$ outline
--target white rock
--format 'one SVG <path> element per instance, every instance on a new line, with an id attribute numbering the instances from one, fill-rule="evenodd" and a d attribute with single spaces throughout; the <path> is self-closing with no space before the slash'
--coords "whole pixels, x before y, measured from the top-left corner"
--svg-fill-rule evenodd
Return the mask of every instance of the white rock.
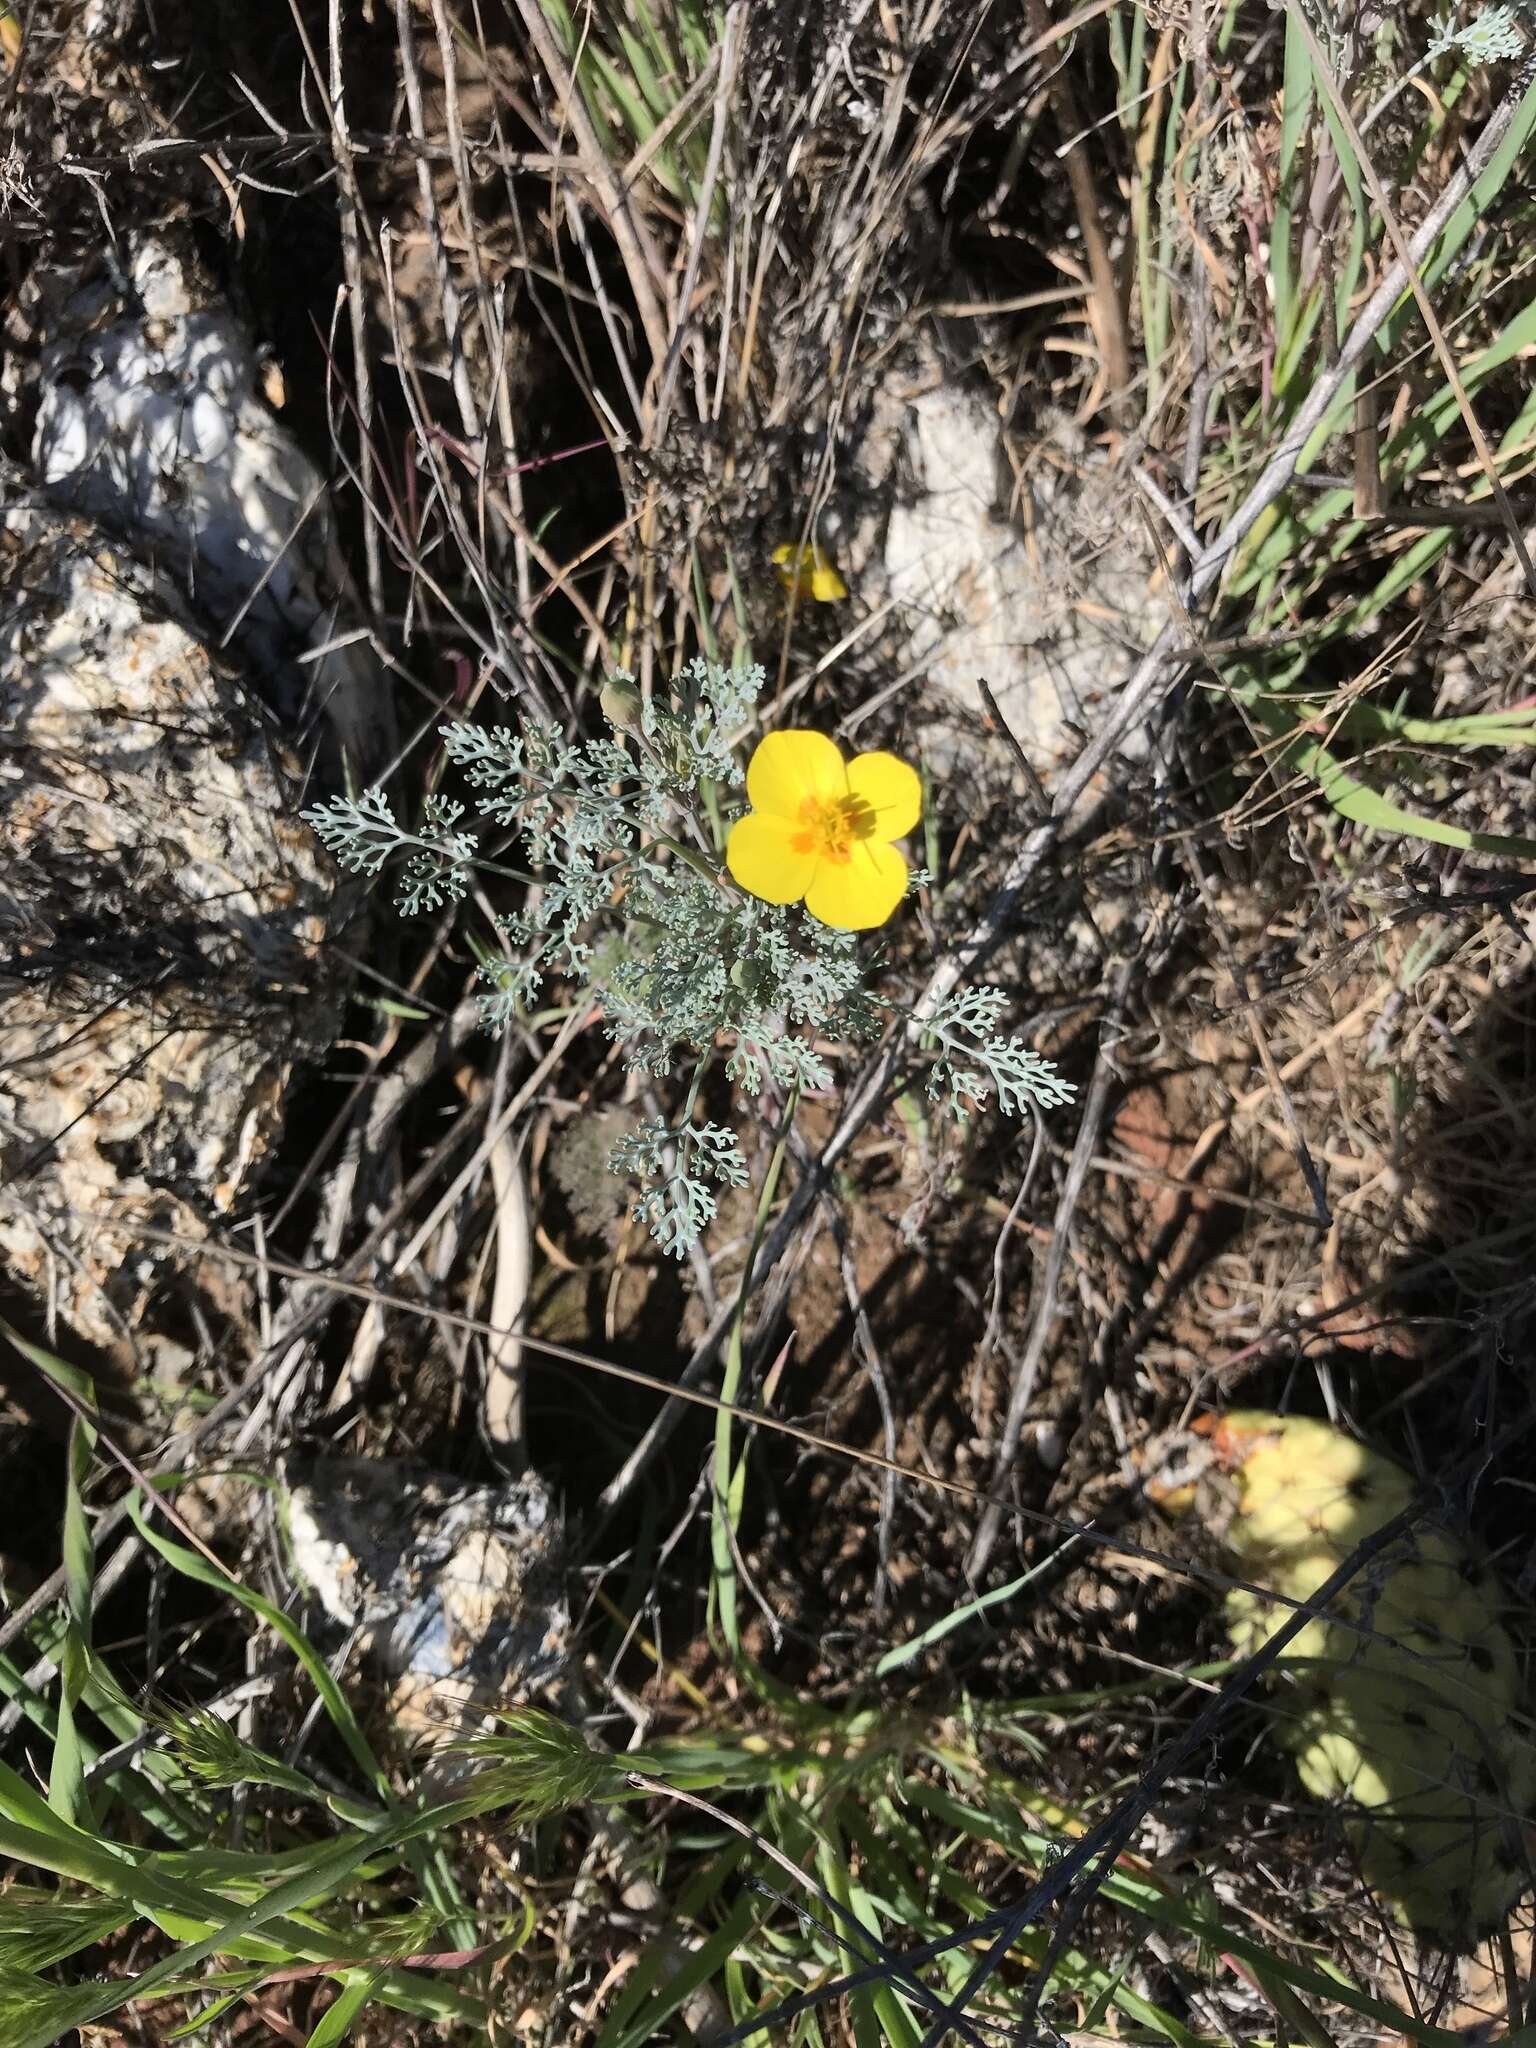
<path id="1" fill-rule="evenodd" d="M 283 1520 L 295 1575 L 338 1625 L 362 1631 L 362 1649 L 393 1683 L 392 1710 L 409 1733 L 438 1737 L 460 1733 L 466 1708 L 509 1703 L 556 1679 L 564 1666 L 570 1621 L 564 1586 L 564 1534 L 558 1507 L 544 1482 L 531 1472 L 500 1487 L 476 1487 L 397 1459 L 324 1458 L 291 1461 L 284 1474 Z"/>
<path id="2" fill-rule="evenodd" d="M 44 400 L 50 411 L 49 434 L 44 448 L 43 471 L 45 484 L 55 484 L 81 470 L 92 457 L 92 437 L 85 407 L 71 391 L 52 391 Z"/>
<path id="3" fill-rule="evenodd" d="M 138 411 L 137 431 L 148 459 L 168 478 L 177 473 L 184 459 L 183 430 L 186 407 L 181 397 L 152 393 L 143 400 Z"/>
<path id="4" fill-rule="evenodd" d="M 0 1263 L 71 1329 L 122 1359 L 134 1355 L 139 1321 L 166 1252 L 135 1231 L 140 1222 L 196 1240 L 236 1199 L 277 1130 L 283 1082 L 292 1060 L 327 1040 L 336 972 L 323 950 L 334 908 L 334 876 L 298 817 L 299 760 L 285 772 L 268 717 L 227 666 L 211 659 L 176 589 L 98 531 L 75 519 L 16 512 L 0 528 L 0 826 L 6 856 L 0 890 Z"/>
<path id="5" fill-rule="evenodd" d="M 192 459 L 202 464 L 209 463 L 225 452 L 232 438 L 233 429 L 225 403 L 205 388 L 193 398 L 187 410 L 188 431 L 187 440 Z"/>
<path id="6" fill-rule="evenodd" d="M 1010 726 L 1043 777 L 1079 749 L 1067 725 L 1091 731 L 1167 616 L 1155 560 L 1125 487 L 1064 427 L 1031 464 L 1027 486 L 1017 486 L 1005 460 L 1000 421 L 986 395 L 944 376 L 930 356 L 915 374 L 893 375 L 878 396 L 855 458 L 863 497 L 885 509 L 863 519 L 847 542 L 855 589 L 871 609 L 894 597 L 908 637 L 895 659 L 901 670 L 922 667 L 925 685 L 909 699 L 917 717 L 942 712 L 947 704 L 983 711 L 977 678 L 985 678 Z"/>
<path id="7" fill-rule="evenodd" d="M 358 640 L 308 663 L 299 660 L 356 622 L 350 579 L 338 548 L 324 478 L 260 395 L 258 359 L 242 327 L 199 277 L 189 247 L 170 234 L 141 236 L 133 243 L 130 273 L 138 298 L 124 297 L 110 277 L 85 266 L 41 276 L 34 318 L 44 336 L 33 458 L 59 506 L 88 514 L 174 575 L 216 631 L 239 614 L 238 651 L 294 739 L 324 705 L 323 741 L 340 744 L 355 783 L 370 781 L 392 757 L 393 737 L 380 670 L 366 642 Z"/>

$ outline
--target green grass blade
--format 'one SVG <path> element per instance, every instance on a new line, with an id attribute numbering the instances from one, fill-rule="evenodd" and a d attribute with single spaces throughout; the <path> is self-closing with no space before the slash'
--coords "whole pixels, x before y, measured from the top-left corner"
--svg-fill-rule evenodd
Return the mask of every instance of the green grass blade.
<path id="1" fill-rule="evenodd" d="M 636 87 L 652 118 L 651 131 L 667 116 L 680 93 L 680 82 L 673 78 L 670 87 L 665 80 L 665 64 L 660 76 L 643 41 L 620 24 L 617 31 L 620 45 Z"/>
<path id="2" fill-rule="evenodd" d="M 62 1848 L 69 1848 L 78 1843 L 93 1848 L 92 1838 L 79 1830 L 58 1814 L 49 1802 L 8 1765 L 0 1760 L 0 1819 L 54 1842 Z M 45 1861 L 41 1867 L 54 1867 Z"/>
<path id="3" fill-rule="evenodd" d="M 1185 130 L 1183 101 L 1189 78 L 1189 65 L 1182 63 L 1175 68 L 1168 86 L 1168 108 L 1164 119 L 1161 163 L 1158 176 L 1157 197 L 1158 226 L 1157 245 L 1149 279 L 1144 280 L 1143 331 L 1147 368 L 1149 412 L 1155 407 L 1164 379 L 1164 365 L 1173 329 L 1172 282 L 1175 270 L 1175 241 L 1184 228 L 1176 192 L 1178 156 Z"/>
<path id="4" fill-rule="evenodd" d="M 328 2009 L 310 2035 L 308 2048 L 338 2048 L 350 2035 L 354 2021 L 360 2016 L 376 1991 L 382 1972 L 358 1970 L 347 1973 L 342 1979 L 343 1989 L 335 2003 Z"/>
<path id="5" fill-rule="evenodd" d="M 50 1801 L 63 1818 L 86 1828 L 94 1827 L 94 1816 L 84 1777 L 88 1759 L 82 1747 L 76 1716 L 90 1672 L 94 1550 L 83 1497 L 96 1443 L 96 1431 L 81 1415 L 71 1419 L 68 1447 L 62 1545 L 68 1624 L 60 1665 L 58 1725 L 49 1784 Z"/>
<path id="6" fill-rule="evenodd" d="M 54 2048 L 72 2029 L 90 2020 L 100 1991 L 98 1986 L 63 1987 L 20 1973 L 0 1972 L 0 2038 L 8 2048 Z"/>
<path id="7" fill-rule="evenodd" d="M 1498 200 L 1515 169 L 1523 162 L 1525 149 L 1536 127 L 1536 80 L 1532 82 L 1523 97 L 1510 130 L 1460 206 L 1455 210 L 1423 267 L 1422 276 L 1426 289 L 1433 291 L 1494 203 Z"/>
<path id="8" fill-rule="evenodd" d="M 1059 1561 L 1059 1550 L 1021 1576 L 1000 1587 L 967 1601 L 908 1641 L 885 1653 L 874 1666 L 872 1676 L 879 1678 L 911 1661 L 932 1645 L 991 1608 L 1013 1598 L 1046 1570 Z"/>
<path id="9" fill-rule="evenodd" d="M 893 1914 L 905 1927 L 921 1923 L 921 1911 L 914 1887 L 903 1881 L 903 1873 L 879 1837 L 869 1832 L 865 1837 L 865 1852 L 858 1875 L 854 1874 L 835 1811 L 823 1815 L 817 1870 L 824 1888 L 877 1943 L 884 1943 L 886 1935 L 873 1892 L 875 1885 L 892 1900 Z M 876 1982 L 847 1994 L 857 2039 L 873 2048 L 918 2048 L 924 2031 L 908 2002 L 890 1982 Z M 840 1968 L 858 1968 L 866 1957 L 840 1941 L 836 1964 Z M 906 1913 L 895 1904 L 905 1892 Z"/>
<path id="10" fill-rule="evenodd" d="M 0 1894 L 0 1973 L 34 1973 L 44 1971 L 102 1940 L 129 1923 L 134 1913 L 124 1900 L 107 1897 L 85 1897 L 16 1884 Z"/>
<path id="11" fill-rule="evenodd" d="M 168 2041 L 184 2040 L 212 2028 L 216 2022 L 241 2003 L 244 1993 L 260 1982 L 262 1974 L 259 1970 L 219 1974 L 217 1978 L 176 1988 L 167 1994 L 181 1996 L 190 2000 L 207 1993 L 211 1986 L 230 1985 L 222 1992 L 216 1989 L 186 2022 L 170 2030 L 166 2037 Z"/>
<path id="12" fill-rule="evenodd" d="M 168 1788 L 164 1781 L 175 1774 L 170 1760 L 151 1751 L 104 1778 L 106 1789 L 170 1841 L 183 1843 L 206 1836 L 210 1817 Z M 56 1707 L 28 1684 L 25 1673 L 8 1655 L 0 1654 L 0 1694 L 14 1701 L 51 1744 L 56 1740 L 58 1719 Z M 87 1683 L 83 1696 L 85 1704 L 122 1740 L 130 1740 L 140 1731 L 126 1724 L 133 1718 L 119 1712 L 93 1679 Z M 88 1777 L 102 1754 L 96 1744 L 81 1734 L 78 1738 Z M 58 1659 L 41 1631 L 33 1631 L 33 1640 L 57 1663 Z"/>
<path id="13" fill-rule="evenodd" d="M 611 2036 L 605 2029 L 597 2048 L 639 2048 L 660 2038 L 663 2025 L 701 1988 L 714 1978 L 750 1930 L 757 1907 L 752 1894 L 746 1894 L 734 1904 L 722 1925 L 709 1938 L 687 1954 L 630 2026 Z"/>
<path id="14" fill-rule="evenodd" d="M 1270 280 L 1276 338 L 1273 387 L 1277 397 L 1284 391 L 1299 360 L 1304 339 L 1294 243 L 1300 169 L 1305 157 L 1301 147 L 1308 130 L 1316 90 L 1310 53 L 1298 23 L 1288 17 L 1285 29 L 1280 148 L 1277 169 L 1277 192 L 1270 234 Z"/>
<path id="15" fill-rule="evenodd" d="M 90 1828 L 95 1820 L 84 1780 L 88 1758 L 80 1736 L 77 1713 L 90 1671 L 94 1551 L 83 1496 L 96 1446 L 94 1386 L 87 1375 L 44 1348 L 31 1343 L 1 1318 L 0 1334 L 40 1372 L 73 1399 L 67 1451 L 62 1537 L 66 1625 L 59 1665 L 60 1678 L 55 1736 L 49 1778 L 49 1799 L 56 1812 L 69 1823 Z"/>
<path id="16" fill-rule="evenodd" d="M 657 1983 L 676 1959 L 659 1944 L 651 1944 L 631 1974 L 598 2036 L 596 2048 L 628 2048 L 651 2039 L 648 2029 L 659 2022 L 661 2007 L 674 1980 L 658 1992 Z M 708 1863 L 673 1906 L 670 1917 L 675 1926 L 688 1926 L 716 1900 L 750 1853 L 748 1844 L 737 1838 Z"/>
<path id="17" fill-rule="evenodd" d="M 1249 706 L 1254 716 L 1269 730 L 1289 739 L 1279 758 L 1317 783 L 1322 796 L 1339 815 L 1368 828 L 1487 855 L 1524 860 L 1536 858 L 1536 838 L 1483 832 L 1408 810 L 1362 781 L 1326 744 L 1299 730 L 1290 711 L 1275 703 L 1258 701 Z"/>
<path id="18" fill-rule="evenodd" d="M 1318 103 L 1335 152 L 1349 206 L 1349 234 L 1346 252 L 1338 267 L 1334 285 L 1334 313 L 1336 333 L 1341 342 L 1349 327 L 1350 309 L 1362 271 L 1372 215 L 1358 156 L 1329 94 L 1322 93 Z"/>
<path id="19" fill-rule="evenodd" d="M 136 1492 L 128 1497 L 128 1511 L 142 1540 L 187 1578 L 229 1596 L 265 1622 L 295 1655 L 320 1697 L 340 1737 L 377 1794 L 390 1799 L 389 1782 L 338 1683 L 306 1635 L 283 1611 L 227 1572 L 216 1569 L 196 1551 L 166 1536 L 146 1513 L 142 1497 Z"/>

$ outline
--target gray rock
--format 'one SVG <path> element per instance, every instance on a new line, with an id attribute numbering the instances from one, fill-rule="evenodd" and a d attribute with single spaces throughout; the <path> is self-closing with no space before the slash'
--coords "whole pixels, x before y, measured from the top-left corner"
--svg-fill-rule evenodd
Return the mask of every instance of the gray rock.
<path id="1" fill-rule="evenodd" d="M 237 653 L 246 671 L 296 741 L 315 726 L 332 752 L 339 748 L 362 783 L 387 764 L 393 735 L 387 687 L 369 643 L 355 634 L 357 607 L 336 539 L 325 479 L 265 398 L 263 367 L 242 325 L 201 274 L 186 238 L 170 233 L 134 237 L 126 276 L 108 265 L 46 269 L 30 284 L 29 320 L 42 339 L 33 456 L 50 501 L 89 516 L 176 579 L 192 607 Z"/>
<path id="2" fill-rule="evenodd" d="M 137 1327 L 167 1251 L 135 1232 L 142 1222 L 196 1242 L 236 1201 L 275 1134 L 283 1086 L 294 1059 L 329 1040 L 336 986 L 323 946 L 336 913 L 334 872 L 296 815 L 303 773 L 238 675 L 209 652 L 179 591 L 87 523 L 47 513 L 15 513 L 0 528 L 0 832 L 0 903 L 0 1263 L 63 1323 L 110 1353 L 142 1352 L 154 1342 Z"/>
<path id="3" fill-rule="evenodd" d="M 357 888 L 343 890 L 297 814 L 312 786 L 362 785 L 393 757 L 390 695 L 357 620 L 321 474 L 263 398 L 261 362 L 238 320 L 201 274 L 184 232 L 130 237 L 125 271 L 108 251 L 87 262 L 35 267 L 15 307 L 18 337 L 2 372 L 13 405 L 36 404 L 34 459 L 48 509 L 10 512 L 0 535 L 0 825 L 6 859 L 0 866 L 0 1263 L 64 1326 L 141 1370 L 167 1341 L 145 1312 L 171 1254 L 135 1227 L 149 1225 L 195 1242 L 240 1198 L 279 1127 L 283 1092 L 292 1066 L 329 1043 L 346 966 L 324 943 L 357 916 Z M 249 1283 L 203 1266 L 194 1285 L 208 1304 L 245 1318 Z"/>
<path id="4" fill-rule="evenodd" d="M 290 1461 L 284 1473 L 283 1515 L 293 1567 L 302 1584 L 336 1622 L 361 1631 L 363 1650 L 393 1683 L 390 1708 L 407 1734 L 440 1737 L 460 1731 L 467 1713 L 489 1706 L 511 1704 L 559 1677 L 567 1655 L 570 1618 L 564 1588 L 564 1530 L 557 1504 L 546 1485 L 531 1471 L 500 1487 L 473 1487 L 404 1460 L 345 1458 Z"/>

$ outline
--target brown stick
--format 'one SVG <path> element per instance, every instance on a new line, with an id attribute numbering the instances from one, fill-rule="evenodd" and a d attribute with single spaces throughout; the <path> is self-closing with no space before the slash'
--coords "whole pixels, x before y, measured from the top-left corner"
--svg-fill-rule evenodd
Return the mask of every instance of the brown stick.
<path id="1" fill-rule="evenodd" d="M 1005 1490 L 1049 1338 L 1057 1320 L 1059 1286 L 1073 1220 L 1099 1141 L 1115 1072 L 1109 1057 L 1139 961 L 1133 956 L 1120 963 L 1101 1026 L 1098 1056 L 1057 1211 L 1026 1348 L 1013 1381 L 1003 1429 L 992 1465 L 991 1497 L 983 1511 L 966 1563 L 966 1577 L 973 1583 L 984 1573 L 1003 1523 Z"/>
<path id="2" fill-rule="evenodd" d="M 1093 317 L 1112 408 L 1118 420 L 1124 414 L 1131 373 L 1123 296 L 1101 220 L 1096 185 L 1082 140 L 1087 125 L 1082 116 L 1066 63 L 1056 67 L 1046 89 L 1063 138 L 1073 138 L 1064 158 L 1093 286 Z M 1046 44 L 1053 32 L 1046 0 L 1027 0 L 1030 34 L 1037 43 Z"/>

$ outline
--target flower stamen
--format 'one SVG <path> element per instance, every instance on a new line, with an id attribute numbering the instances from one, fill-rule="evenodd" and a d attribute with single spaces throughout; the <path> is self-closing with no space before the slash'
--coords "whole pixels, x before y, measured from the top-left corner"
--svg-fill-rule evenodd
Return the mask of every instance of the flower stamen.
<path id="1" fill-rule="evenodd" d="M 875 827 L 875 813 L 871 805 L 857 796 L 851 794 L 832 798 L 815 796 L 806 798 L 800 805 L 800 829 L 791 834 L 791 844 L 797 853 L 815 855 L 839 864 L 846 864 L 851 858 L 853 843 L 872 837 Z"/>

